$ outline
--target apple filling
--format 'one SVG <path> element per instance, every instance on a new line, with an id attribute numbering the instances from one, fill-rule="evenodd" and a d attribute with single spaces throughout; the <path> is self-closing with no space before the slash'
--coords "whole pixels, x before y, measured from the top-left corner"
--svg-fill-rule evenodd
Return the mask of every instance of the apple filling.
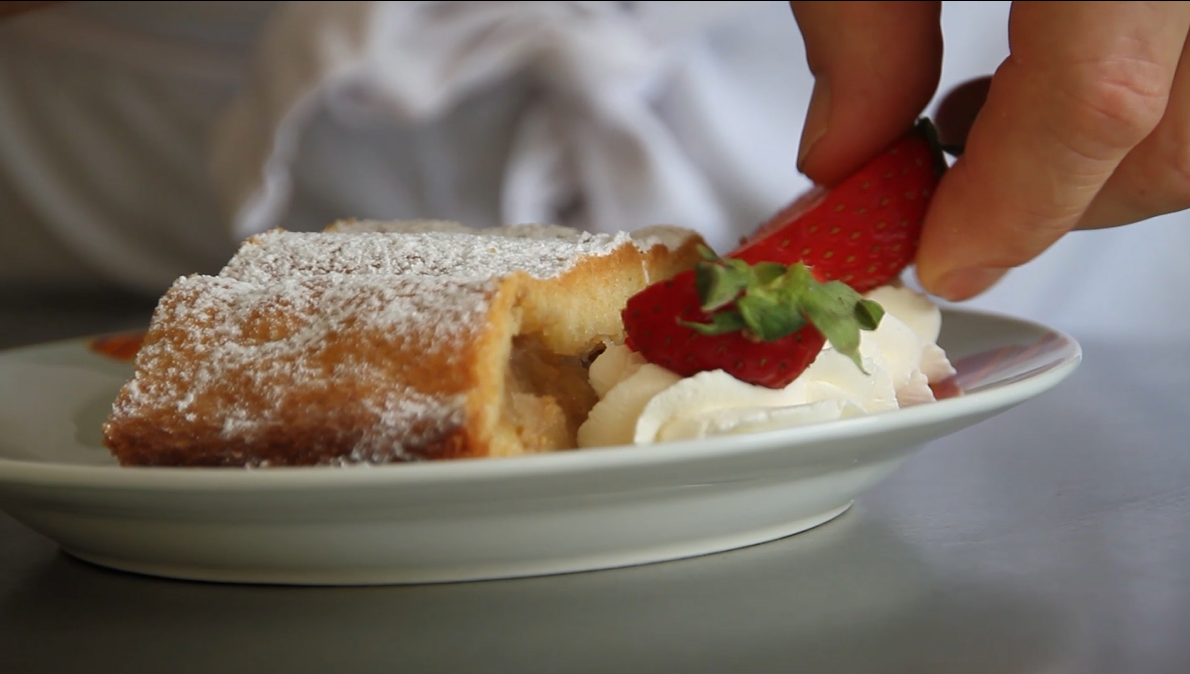
<path id="1" fill-rule="evenodd" d="M 505 374 L 505 396 L 501 424 L 506 429 L 514 432 L 520 446 L 520 453 L 536 453 L 577 448 L 577 431 L 599 399 L 588 380 L 589 357 L 560 355 L 550 350 L 534 335 L 520 335 L 514 338 Z"/>

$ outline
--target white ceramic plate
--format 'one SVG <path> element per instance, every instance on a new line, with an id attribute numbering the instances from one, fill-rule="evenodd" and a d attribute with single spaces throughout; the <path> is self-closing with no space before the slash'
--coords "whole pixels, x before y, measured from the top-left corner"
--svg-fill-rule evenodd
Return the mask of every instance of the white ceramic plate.
<path id="1" fill-rule="evenodd" d="M 460 581 L 584 571 L 683 558 L 756 544 L 791 535 L 831 520 L 926 442 L 963 429 L 1054 387 L 1074 371 L 1081 359 L 1080 346 L 1067 335 L 1016 319 L 947 310 L 941 340 L 959 371 L 956 381 L 965 394 L 926 405 L 870 416 L 748 436 L 637 447 L 605 448 L 537 456 L 374 467 L 233 469 L 120 468 L 101 444 L 100 427 L 120 386 L 132 374 L 129 364 L 94 352 L 90 339 L 0 352 L 0 508 L 79 558 L 110 567 L 160 576 L 213 581 L 303 584 L 364 584 Z"/>

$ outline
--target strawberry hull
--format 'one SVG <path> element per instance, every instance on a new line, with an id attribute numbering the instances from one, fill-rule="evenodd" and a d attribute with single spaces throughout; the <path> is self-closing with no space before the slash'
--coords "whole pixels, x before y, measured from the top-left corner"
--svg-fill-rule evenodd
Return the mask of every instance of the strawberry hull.
<path id="1" fill-rule="evenodd" d="M 723 370 L 740 381 L 771 388 L 784 388 L 813 363 L 828 339 L 837 352 L 848 356 L 862 369 L 858 352 L 861 330 L 876 330 L 884 309 L 862 295 L 895 280 L 914 260 L 928 205 L 946 166 L 932 124 L 923 118 L 913 130 L 834 187 L 816 187 L 800 196 L 754 232 L 723 259 L 706 250 L 707 258 L 697 269 L 648 287 L 629 300 L 623 314 L 628 346 L 649 361 L 687 378 L 703 371 Z"/>
<path id="2" fill-rule="evenodd" d="M 705 323 L 711 316 L 702 311 L 692 272 L 684 272 L 670 280 L 651 287 L 629 300 L 622 315 L 628 336 L 627 346 L 651 362 L 684 377 L 692 376 L 701 372 L 721 369 L 739 380 L 770 388 L 783 388 L 799 376 L 814 360 L 825 344 L 825 337 L 811 325 L 773 342 L 754 341 L 741 332 L 709 336 L 682 325 L 678 321 Z"/>

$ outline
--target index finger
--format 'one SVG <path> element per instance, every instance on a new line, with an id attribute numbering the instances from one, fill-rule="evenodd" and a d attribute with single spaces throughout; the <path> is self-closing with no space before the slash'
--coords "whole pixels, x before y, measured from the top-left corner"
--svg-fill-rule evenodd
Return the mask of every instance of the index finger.
<path id="1" fill-rule="evenodd" d="M 1009 25 L 1011 54 L 994 75 L 984 106 L 968 134 L 966 150 L 940 183 L 925 222 L 916 263 L 918 275 L 925 289 L 948 299 L 963 300 L 982 292 L 1009 268 L 1028 262 L 1070 231 L 1126 154 L 1156 127 L 1162 116 L 1190 21 L 1190 8 L 1185 3 L 1137 2 L 1064 3 L 1014 2 Z"/>
<path id="2" fill-rule="evenodd" d="M 790 2 L 804 41 L 808 64 L 816 79 L 803 130 L 798 168 L 818 184 L 831 185 L 851 174 L 875 154 L 909 131 L 933 96 L 940 78 L 942 45 L 939 2 Z"/>

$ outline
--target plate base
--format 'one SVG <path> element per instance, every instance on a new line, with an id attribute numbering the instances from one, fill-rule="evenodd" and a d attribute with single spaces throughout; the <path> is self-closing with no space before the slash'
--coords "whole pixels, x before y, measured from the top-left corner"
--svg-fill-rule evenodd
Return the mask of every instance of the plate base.
<path id="1" fill-rule="evenodd" d="M 720 537 L 693 540 L 685 543 L 605 555 L 598 555 L 530 563 L 507 563 L 439 569 L 431 568 L 353 569 L 254 569 L 161 564 L 150 561 L 118 558 L 63 548 L 64 552 L 85 562 L 120 571 L 178 580 L 242 584 L 324 586 L 411 585 L 472 582 L 557 575 L 605 570 L 673 561 L 725 552 L 767 543 L 800 533 L 834 520 L 849 509 L 853 502 L 849 501 L 844 505 L 816 515 L 777 525 Z"/>

